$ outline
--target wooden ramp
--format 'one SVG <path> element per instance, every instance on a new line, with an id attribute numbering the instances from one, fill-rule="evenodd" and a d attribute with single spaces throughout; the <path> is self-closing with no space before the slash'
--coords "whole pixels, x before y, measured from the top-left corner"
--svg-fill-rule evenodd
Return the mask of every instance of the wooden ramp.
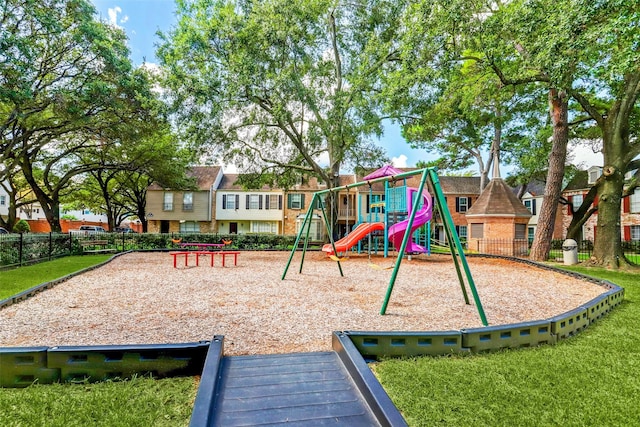
<path id="1" fill-rule="evenodd" d="M 310 353 L 222 357 L 222 337 L 215 337 L 208 354 L 191 421 L 191 426 L 268 426 L 285 424 L 295 426 L 406 426 L 405 422 L 347 336 L 334 333 L 333 346 L 335 351 Z"/>

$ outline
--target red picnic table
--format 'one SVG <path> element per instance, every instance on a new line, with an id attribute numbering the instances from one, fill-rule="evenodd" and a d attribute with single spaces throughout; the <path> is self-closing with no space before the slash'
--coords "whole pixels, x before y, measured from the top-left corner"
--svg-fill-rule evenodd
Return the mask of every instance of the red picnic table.
<path id="1" fill-rule="evenodd" d="M 222 266 L 225 267 L 226 265 L 226 256 L 233 256 L 233 265 L 236 266 L 237 264 L 237 258 L 240 252 L 238 251 L 182 251 L 180 252 L 170 252 L 173 258 L 173 264 L 174 268 L 177 268 L 177 259 L 179 255 L 184 255 L 185 261 L 185 267 L 188 267 L 188 258 L 190 254 L 195 254 L 196 266 L 199 266 L 199 259 L 200 255 L 210 255 L 211 259 L 210 264 L 213 268 L 214 264 L 215 255 L 222 255 Z"/>

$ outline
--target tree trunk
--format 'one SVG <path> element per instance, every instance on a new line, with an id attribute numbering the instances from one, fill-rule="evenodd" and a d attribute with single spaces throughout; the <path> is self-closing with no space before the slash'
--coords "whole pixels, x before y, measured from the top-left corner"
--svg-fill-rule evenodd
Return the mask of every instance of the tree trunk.
<path id="1" fill-rule="evenodd" d="M 7 217 L 5 222 L 4 220 L 4 225 L 7 230 L 11 232 L 16 224 L 18 220 L 18 210 L 15 192 L 12 191 L 9 195 L 9 204 Z"/>
<path id="2" fill-rule="evenodd" d="M 61 227 L 59 214 L 60 210 L 60 204 L 58 200 L 51 200 L 50 204 L 47 208 L 43 209 L 48 220 L 52 233 L 59 233 L 63 231 Z"/>
<path id="3" fill-rule="evenodd" d="M 549 92 L 550 114 L 553 128 L 552 149 L 549 158 L 549 165 L 543 201 L 538 218 L 538 223 L 531 250 L 530 259 L 537 261 L 546 261 L 548 258 L 555 225 L 555 220 L 562 189 L 562 184 L 567 153 L 568 137 L 568 97 L 565 92 L 552 88 Z"/>
<path id="4" fill-rule="evenodd" d="M 597 210 L 597 208 L 591 206 L 595 202 L 600 181 L 598 181 L 589 191 L 585 197 L 580 207 L 577 211 L 572 211 L 572 219 L 567 231 L 566 238 L 578 241 L 583 240 L 582 231 L 582 227 Z"/>
<path id="5" fill-rule="evenodd" d="M 614 109 L 605 120 L 603 128 L 603 152 L 604 156 L 603 179 L 598 192 L 599 196 L 597 230 L 595 239 L 593 255 L 590 261 L 591 264 L 609 268 L 617 268 L 623 265 L 628 265 L 622 250 L 621 239 L 621 204 L 624 182 L 624 172 L 627 166 L 626 155 L 626 144 L 623 137 L 619 132 L 621 128 L 618 123 L 619 116 Z"/>
<path id="6" fill-rule="evenodd" d="M 331 229 L 326 232 L 331 233 L 335 241 L 341 237 L 338 232 L 339 228 L 338 223 L 339 195 L 338 192 L 331 192 L 327 195 L 325 208 L 329 216 L 328 221 Z M 329 185 L 330 188 L 335 188 L 340 186 L 339 167 L 339 163 L 334 163 L 332 166 L 330 171 L 331 175 L 331 181 Z"/>
<path id="7" fill-rule="evenodd" d="M 60 210 L 60 204 L 57 193 L 53 194 L 51 197 L 42 190 L 38 181 L 34 177 L 31 163 L 22 161 L 20 165 L 25 179 L 31 188 L 43 211 L 50 226 L 51 232 L 55 233 L 59 233 L 62 231 L 59 214 Z"/>

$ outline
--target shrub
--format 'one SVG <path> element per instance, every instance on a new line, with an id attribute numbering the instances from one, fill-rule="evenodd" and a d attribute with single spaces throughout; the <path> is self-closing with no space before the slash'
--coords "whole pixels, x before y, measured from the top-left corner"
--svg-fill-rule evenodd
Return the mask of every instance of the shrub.
<path id="1" fill-rule="evenodd" d="M 30 228 L 29 224 L 26 220 L 22 219 L 15 224 L 15 225 L 13 229 L 13 232 L 18 233 L 26 233 L 31 231 Z"/>

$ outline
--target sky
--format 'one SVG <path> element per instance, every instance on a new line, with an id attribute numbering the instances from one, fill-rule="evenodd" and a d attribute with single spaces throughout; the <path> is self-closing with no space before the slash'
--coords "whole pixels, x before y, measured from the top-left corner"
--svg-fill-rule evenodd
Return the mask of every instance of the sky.
<path id="1" fill-rule="evenodd" d="M 128 36 L 132 62 L 136 65 L 140 65 L 144 62 L 149 63 L 158 63 L 155 53 L 159 39 L 156 33 L 160 31 L 167 34 L 176 22 L 175 11 L 176 7 L 174 0 L 92 0 L 97 10 L 100 19 L 122 28 Z M 419 160 L 434 160 L 437 156 L 422 150 L 412 149 L 406 142 L 402 136 L 398 125 L 387 122 L 384 127 L 384 135 L 379 139 L 379 143 L 386 149 L 388 156 L 396 167 L 414 167 Z M 592 165 L 602 165 L 602 154 L 596 154 L 588 147 L 574 147 L 573 163 L 588 167 Z M 502 175 L 509 173 L 510 168 L 501 166 Z M 477 169 L 470 169 L 477 174 Z"/>

